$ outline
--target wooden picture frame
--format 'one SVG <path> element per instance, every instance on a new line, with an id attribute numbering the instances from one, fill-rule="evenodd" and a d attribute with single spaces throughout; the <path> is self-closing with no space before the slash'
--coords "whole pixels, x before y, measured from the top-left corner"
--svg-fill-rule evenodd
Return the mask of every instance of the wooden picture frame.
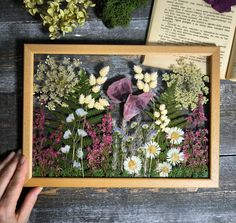
<path id="1" fill-rule="evenodd" d="M 23 118 L 23 152 L 29 164 L 29 172 L 27 176 L 25 186 L 62 187 L 88 187 L 141 188 L 192 188 L 219 187 L 219 140 L 220 94 L 219 70 L 220 60 L 220 52 L 218 47 L 213 47 L 165 46 L 160 46 L 128 45 L 82 45 L 30 44 L 26 44 L 24 47 L 24 95 Z M 201 55 L 205 56 L 209 59 L 210 77 L 210 137 L 210 147 L 209 158 L 210 162 L 209 167 L 209 178 L 203 179 L 166 178 L 84 178 L 40 178 L 32 177 L 32 148 L 33 116 L 33 88 L 34 66 L 34 56 L 37 54 L 64 54 L 72 55 L 76 54 L 83 55 L 144 55 L 167 54 Z"/>

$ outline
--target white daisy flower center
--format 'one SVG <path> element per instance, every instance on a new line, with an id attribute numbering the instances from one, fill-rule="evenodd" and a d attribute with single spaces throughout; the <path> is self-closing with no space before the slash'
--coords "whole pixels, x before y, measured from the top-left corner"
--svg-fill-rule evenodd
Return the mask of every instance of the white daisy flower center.
<path id="1" fill-rule="evenodd" d="M 137 165 L 136 161 L 132 160 L 131 159 L 128 163 L 129 170 L 130 169 L 134 171 L 137 167 Z"/>

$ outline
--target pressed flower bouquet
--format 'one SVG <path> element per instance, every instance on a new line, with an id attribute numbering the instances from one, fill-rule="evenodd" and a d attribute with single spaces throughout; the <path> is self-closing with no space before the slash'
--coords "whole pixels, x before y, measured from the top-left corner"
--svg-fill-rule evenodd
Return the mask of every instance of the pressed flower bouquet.
<path id="1" fill-rule="evenodd" d="M 59 45 L 25 45 L 24 122 L 24 154 L 29 158 L 30 166 L 29 180 L 27 185 L 63 186 L 124 187 L 205 187 L 218 185 L 219 109 L 219 52 L 217 47 L 171 47 L 137 46 Z M 164 71 L 154 67 L 142 66 L 142 57 L 148 54 L 154 55 L 162 53 L 179 54 L 179 58 L 175 64 L 170 64 L 169 69 Z M 183 58 L 184 54 L 203 55 L 209 62 L 209 73 L 205 74 L 194 64 Z"/>

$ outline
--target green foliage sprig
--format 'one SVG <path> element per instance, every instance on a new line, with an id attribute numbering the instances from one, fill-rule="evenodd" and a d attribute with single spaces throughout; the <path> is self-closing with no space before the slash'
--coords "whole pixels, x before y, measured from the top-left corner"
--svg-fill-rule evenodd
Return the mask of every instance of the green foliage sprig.
<path id="1" fill-rule="evenodd" d="M 60 37 L 61 33 L 64 35 L 67 33 L 71 32 L 78 26 L 84 26 L 85 21 L 88 17 L 87 12 L 89 8 L 96 6 L 89 0 L 53 0 L 49 1 L 43 0 L 24 0 L 25 7 L 32 16 L 39 14 L 43 21 L 43 25 L 48 27 L 50 33 L 49 37 L 52 39 L 56 39 Z"/>
<path id="2" fill-rule="evenodd" d="M 97 11 L 98 17 L 100 17 L 105 25 L 109 28 L 113 28 L 116 26 L 127 26 L 130 22 L 132 14 L 134 11 L 147 3 L 147 0 L 99 0 L 97 4 Z"/>

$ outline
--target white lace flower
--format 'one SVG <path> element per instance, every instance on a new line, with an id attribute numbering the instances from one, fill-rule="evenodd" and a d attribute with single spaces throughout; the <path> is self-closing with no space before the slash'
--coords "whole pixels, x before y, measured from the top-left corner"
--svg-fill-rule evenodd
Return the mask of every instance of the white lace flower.
<path id="1" fill-rule="evenodd" d="M 87 95 L 85 98 L 85 103 L 88 104 L 90 103 L 92 99 L 92 95 L 90 94 L 91 95 Z"/>
<path id="2" fill-rule="evenodd" d="M 73 122 L 75 119 L 73 112 L 72 114 L 71 114 L 66 118 L 66 122 L 69 123 Z"/>
<path id="3" fill-rule="evenodd" d="M 157 72 L 154 72 L 150 74 L 150 77 L 151 81 L 152 81 L 157 83 L 157 78 L 158 76 Z"/>
<path id="4" fill-rule="evenodd" d="M 138 174 L 140 172 L 142 165 L 140 158 L 139 158 L 136 156 L 131 156 L 133 157 L 128 157 L 124 162 L 124 169 L 130 174 Z"/>
<path id="5" fill-rule="evenodd" d="M 144 75 L 144 80 L 147 84 L 148 83 L 151 81 L 151 77 L 149 73 L 146 72 Z"/>
<path id="6" fill-rule="evenodd" d="M 74 160 L 73 164 L 73 168 L 77 168 L 80 169 L 81 168 L 81 164 L 78 162 Z"/>
<path id="7" fill-rule="evenodd" d="M 83 117 L 85 116 L 89 113 L 87 112 L 83 109 L 81 108 L 79 108 L 74 112 L 78 115 L 76 116 Z"/>
<path id="8" fill-rule="evenodd" d="M 161 149 L 158 144 L 159 143 L 157 143 L 153 141 L 150 142 L 145 144 L 146 153 L 146 157 L 149 158 L 154 158 L 158 156 L 161 150 Z"/>
<path id="9" fill-rule="evenodd" d="M 157 87 L 157 81 L 152 81 L 149 83 L 149 87 L 153 89 Z"/>
<path id="10" fill-rule="evenodd" d="M 168 163 L 166 162 L 162 162 L 164 163 L 159 163 L 157 166 L 157 172 L 159 172 L 161 178 L 162 177 L 168 177 L 168 175 L 171 171 L 172 170 L 172 166 Z"/>
<path id="11" fill-rule="evenodd" d="M 133 69 L 136 74 L 138 74 L 142 73 L 142 68 L 140 66 L 136 65 L 135 66 L 134 64 Z"/>
<path id="12" fill-rule="evenodd" d="M 68 130 L 64 133 L 63 138 L 65 139 L 69 139 L 72 134 L 70 130 Z"/>
<path id="13" fill-rule="evenodd" d="M 162 110 L 161 113 L 163 115 L 167 115 L 168 111 L 165 109 L 166 110 Z"/>
<path id="14" fill-rule="evenodd" d="M 181 143 L 184 139 L 184 134 L 183 130 L 177 127 L 172 127 L 167 133 L 167 138 L 171 140 L 169 141 L 173 144 L 177 144 L 176 145 Z"/>
<path id="15" fill-rule="evenodd" d="M 150 91 L 150 87 L 149 86 L 147 83 L 145 83 L 143 88 L 143 92 L 145 92 L 146 93 Z"/>
<path id="16" fill-rule="evenodd" d="M 100 76 L 104 77 L 105 76 L 109 73 L 110 67 L 108 66 L 106 66 L 102 68 L 99 72 Z"/>
<path id="17" fill-rule="evenodd" d="M 87 136 L 87 132 L 82 129 L 77 129 L 77 132 L 79 136 L 83 137 Z"/>
<path id="18" fill-rule="evenodd" d="M 61 152 L 66 154 L 69 153 L 70 149 L 70 147 L 71 146 L 67 145 L 63 147 L 62 146 L 60 150 Z"/>
<path id="19" fill-rule="evenodd" d="M 154 117 L 157 118 L 161 117 L 160 116 L 160 112 L 155 111 L 154 113 Z"/>
<path id="20" fill-rule="evenodd" d="M 167 153 L 167 161 L 173 165 L 174 166 L 178 164 L 183 161 L 184 161 L 184 153 L 182 152 L 180 152 L 180 150 L 176 148 L 174 148 L 170 149 Z"/>

